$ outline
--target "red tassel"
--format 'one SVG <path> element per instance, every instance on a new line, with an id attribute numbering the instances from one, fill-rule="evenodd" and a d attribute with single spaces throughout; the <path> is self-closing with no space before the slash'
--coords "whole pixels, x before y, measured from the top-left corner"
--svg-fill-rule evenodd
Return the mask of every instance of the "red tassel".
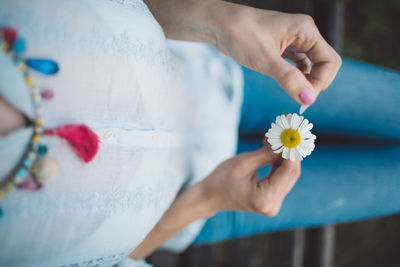
<path id="1" fill-rule="evenodd" d="M 78 156 L 85 162 L 90 162 L 94 158 L 97 153 L 99 146 L 99 139 L 97 135 L 90 129 L 86 125 L 80 124 L 82 125 L 64 125 L 55 129 L 50 129 L 45 131 L 45 135 L 56 135 L 61 138 L 66 140 Z"/>

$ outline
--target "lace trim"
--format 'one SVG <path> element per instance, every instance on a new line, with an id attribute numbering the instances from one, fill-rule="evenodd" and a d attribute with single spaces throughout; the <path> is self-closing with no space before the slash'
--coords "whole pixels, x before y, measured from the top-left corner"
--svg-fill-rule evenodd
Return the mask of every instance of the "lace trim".
<path id="1" fill-rule="evenodd" d="M 76 263 L 68 265 L 64 265 L 61 267 L 97 267 L 114 266 L 119 262 L 123 260 L 127 257 L 128 253 L 124 252 L 125 253 L 121 253 L 108 256 L 89 260 L 84 262 Z"/>

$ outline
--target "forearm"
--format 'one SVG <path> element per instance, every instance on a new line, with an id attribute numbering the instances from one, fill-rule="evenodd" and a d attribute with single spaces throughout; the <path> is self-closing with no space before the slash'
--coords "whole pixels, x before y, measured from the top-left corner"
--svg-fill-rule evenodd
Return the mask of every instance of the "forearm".
<path id="1" fill-rule="evenodd" d="M 213 44 L 215 44 L 216 40 L 214 31 L 217 23 L 216 16 L 214 16 L 214 11 L 221 4 L 219 0 L 145 0 L 146 3 L 155 17 L 162 27 L 167 37 L 172 39 L 189 41 L 202 42 Z"/>
<path id="2" fill-rule="evenodd" d="M 212 216 L 219 208 L 219 200 L 211 190 L 206 188 L 204 181 L 203 181 L 187 189 L 179 195 L 153 229 L 147 236 L 143 242 L 130 254 L 130 257 L 137 259 L 141 259 L 147 256 L 151 253 L 171 237 L 187 225 L 195 220 Z"/>

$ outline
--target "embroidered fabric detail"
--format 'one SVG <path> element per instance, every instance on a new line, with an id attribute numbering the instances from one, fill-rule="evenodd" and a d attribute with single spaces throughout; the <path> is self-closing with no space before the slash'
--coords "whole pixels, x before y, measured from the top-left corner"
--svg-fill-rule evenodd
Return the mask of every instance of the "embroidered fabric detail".
<path id="1" fill-rule="evenodd" d="M 64 265 L 61 267 L 103 267 L 116 266 L 116 264 L 126 258 L 129 252 L 123 252 L 125 253 L 120 253 L 104 257 L 94 259 L 78 263 L 76 263 L 68 265 Z"/>

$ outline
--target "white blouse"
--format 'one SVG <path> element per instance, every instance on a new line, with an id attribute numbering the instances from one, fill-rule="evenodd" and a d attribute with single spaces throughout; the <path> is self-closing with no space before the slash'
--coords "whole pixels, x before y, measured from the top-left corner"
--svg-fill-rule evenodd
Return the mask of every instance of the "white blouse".
<path id="1" fill-rule="evenodd" d="M 54 99 L 43 103 L 44 127 L 51 128 L 70 123 L 86 123 L 101 139 L 99 152 L 92 162 L 84 165 L 64 142 L 54 137 L 46 137 L 43 142 L 49 146 L 49 155 L 58 161 L 60 168 L 57 177 L 38 192 L 17 190 L 7 195 L 0 205 L 4 213 L 0 220 L 0 266 L 111 266 L 118 263 L 124 266 L 141 265 L 132 261 L 121 262 L 149 233 L 183 187 L 201 180 L 222 161 L 235 153 L 237 138 L 237 131 L 242 95 L 242 74 L 239 66 L 210 47 L 202 44 L 173 41 L 167 41 L 160 26 L 142 1 L 104 0 L 0 0 L 0 27 L 6 25 L 15 27 L 28 43 L 26 57 L 49 58 L 58 62 L 61 70 L 54 76 L 47 77 L 31 71 L 39 88 L 51 88 L 55 94 Z M 13 63 L 0 51 L 0 93 L 12 104 L 30 117 L 33 113 L 28 91 Z M 32 129 L 25 128 L 0 139 L 0 180 L 13 168 L 25 149 Z M 200 221 L 190 226 L 166 245 L 180 251 L 190 244 L 202 226 Z"/>

